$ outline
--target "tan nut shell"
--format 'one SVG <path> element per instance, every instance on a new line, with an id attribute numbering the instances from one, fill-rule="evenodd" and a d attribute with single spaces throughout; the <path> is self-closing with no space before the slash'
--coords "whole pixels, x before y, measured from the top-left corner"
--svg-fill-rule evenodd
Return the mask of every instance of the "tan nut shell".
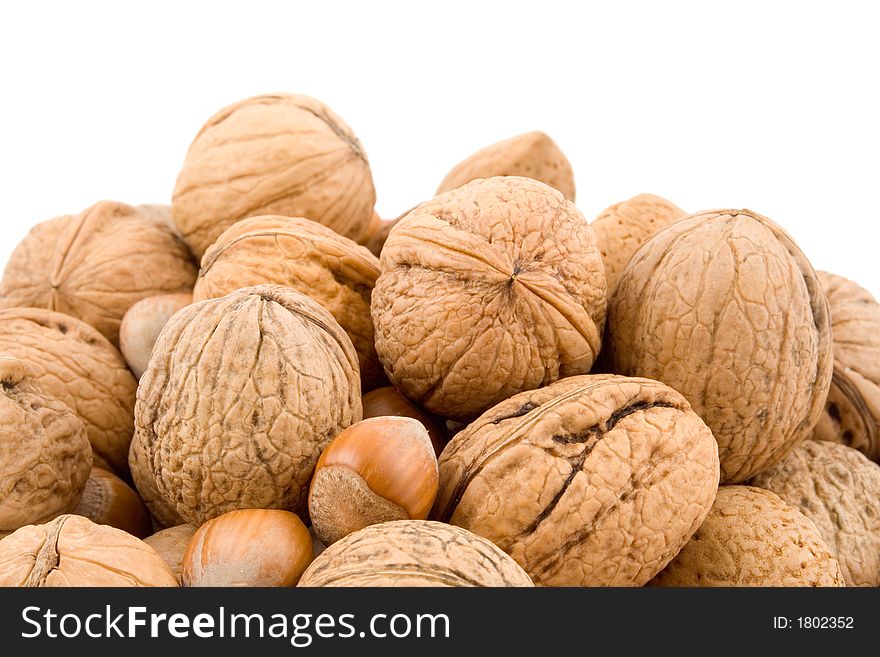
<path id="1" fill-rule="evenodd" d="M 805 441 L 778 464 L 754 478 L 751 483 L 755 486 L 771 490 L 784 501 L 798 509 L 814 522 L 824 540 L 838 561 L 848 586 L 880 586 L 880 466 L 852 448 L 829 442 Z"/>
<path id="2" fill-rule="evenodd" d="M 711 511 L 694 536 L 675 558 L 650 584 L 657 586 L 686 586 L 690 587 L 747 586 L 846 586 L 840 568 L 811 520 L 770 491 L 747 486 L 721 486 Z"/>
<path id="3" fill-rule="evenodd" d="M 862 452 L 873 461 L 880 463 L 880 306 L 871 294 L 853 282 L 842 277 L 822 272 L 817 273 L 828 300 L 831 317 L 834 357 L 834 365 L 831 386 L 825 408 L 814 430 L 813 438 L 846 444 Z"/>
<path id="4" fill-rule="evenodd" d="M 7 265 L 0 287 L 0 308 L 22 306 L 46 308 L 74 316 L 93 326 L 113 343 L 118 344 L 119 325 L 125 312 L 140 299 L 157 294 L 189 291 L 194 283 L 197 271 L 185 246 L 168 226 L 148 218 L 130 206 L 103 200 L 78 215 L 61 217 L 37 224 L 15 249 Z"/>
<path id="5" fill-rule="evenodd" d="M 91 451 L 83 424 L 67 406 L 49 394 L 27 370 L 23 362 L 13 357 L 0 354 L 0 466 L 0 531 L 12 531 L 29 524 L 45 522 L 61 514 L 72 511 L 78 504 L 92 465 Z"/>
<path id="6" fill-rule="evenodd" d="M 771 221 L 748 210 L 705 211 L 679 221 L 654 235 L 637 251 L 624 270 L 610 302 L 605 344 L 612 372 L 658 379 L 682 393 L 711 429 L 719 443 L 722 483 L 740 482 L 775 464 L 808 435 L 819 418 L 830 383 L 832 366 L 830 322 L 827 303 L 811 265 L 789 236 Z"/>
<path id="7" fill-rule="evenodd" d="M 144 542 L 154 548 L 167 564 L 179 582 L 181 578 L 183 558 L 191 539 L 197 528 L 190 524 L 182 524 L 162 530 L 144 539 Z"/>
<path id="8" fill-rule="evenodd" d="M 719 475 L 716 444 L 710 432 L 681 395 L 665 385 L 651 380 L 602 375 L 569 377 L 542 389 L 519 394 L 491 409 L 454 437 L 440 457 L 440 488 L 432 517 L 463 527 L 494 542 L 522 566 L 538 586 L 639 586 L 646 583 L 670 561 L 702 522 L 714 499 Z"/>
<path id="9" fill-rule="evenodd" d="M 490 542 L 463 529 L 437 522 L 418 520 L 400 520 L 373 525 L 349 535 L 326 549 L 315 559 L 299 581 L 299 587 L 533 587 L 527 574 L 507 555 Z"/>
<path id="10" fill-rule="evenodd" d="M 152 532 L 152 521 L 147 509 L 135 490 L 113 473 L 98 467 L 93 467 L 87 480 L 79 503 L 72 513 L 86 517 L 97 524 L 113 526 L 139 538 L 147 537 Z"/>
<path id="11" fill-rule="evenodd" d="M 241 290 L 222 298 L 194 303 L 173 316 L 159 337 L 148 370 L 141 379 L 135 413 L 135 434 L 132 445 L 131 470 L 141 495 L 155 514 L 152 492 L 185 521 L 200 524 L 225 512 L 245 508 L 275 508 L 304 511 L 309 481 L 320 452 L 337 433 L 362 417 L 357 357 L 349 338 L 326 310 L 309 298 L 287 287 L 261 286 Z"/>
<path id="12" fill-rule="evenodd" d="M 125 313 L 120 328 L 119 338 L 120 350 L 134 376 L 139 379 L 147 368 L 156 340 L 170 317 L 184 307 L 192 303 L 192 295 L 188 293 L 180 293 L 148 297 L 137 302 Z"/>
<path id="13" fill-rule="evenodd" d="M 13 355 L 27 362 L 29 370 L 45 390 L 72 409 L 83 422 L 95 455 L 95 465 L 104 460 L 108 467 L 123 475 L 128 471 L 127 459 L 133 428 L 133 412 L 137 385 L 120 354 L 101 334 L 86 323 L 64 314 L 37 308 L 14 308 L 0 311 L 0 351 Z"/>
<path id="14" fill-rule="evenodd" d="M 374 331 L 370 313 L 370 296 L 379 272 L 379 261 L 367 249 L 321 225 L 304 218 L 271 216 L 251 218 L 238 222 L 225 231 L 205 254 L 193 297 L 195 301 L 223 296 L 240 288 L 267 283 L 289 286 L 312 298 L 330 312 L 352 341 L 361 364 L 362 390 L 369 390 L 380 384 L 384 376 L 373 346 Z"/>
<path id="15" fill-rule="evenodd" d="M 437 195 L 449 191 L 477 179 L 499 176 L 522 176 L 540 181 L 558 190 L 570 201 L 575 201 L 575 186 L 572 168 L 568 160 L 555 142 L 543 132 L 533 131 L 498 142 L 479 150 L 457 165 L 448 173 L 437 190 Z"/>
<path id="16" fill-rule="evenodd" d="M 665 199 L 651 194 L 640 194 L 628 200 L 611 205 L 592 221 L 591 226 L 594 230 L 604 263 L 609 297 L 613 294 L 620 274 L 632 256 L 645 241 L 653 234 L 687 215 L 684 211 Z"/>
<path id="17" fill-rule="evenodd" d="M 318 222 L 349 238 L 358 239 L 370 224 L 375 203 L 375 192 L 367 158 L 363 148 L 349 127 L 323 103 L 303 95 L 271 94 L 253 97 L 226 107 L 211 118 L 199 132 L 189 149 L 173 193 L 172 218 L 194 253 L 199 259 L 226 228 L 244 217 L 263 215 L 303 216 Z"/>
<path id="18" fill-rule="evenodd" d="M 26 526 L 0 542 L 0 586 L 29 587 L 134 587 L 149 586 L 174 587 L 178 585 L 176 578 L 167 565 L 151 546 L 121 530 L 105 525 L 97 525 L 84 517 L 76 515 L 63 515 L 46 524 Z"/>
<path id="19" fill-rule="evenodd" d="M 419 205 L 395 226 L 381 254 L 381 273 L 373 292 L 371 310 L 376 332 L 376 350 L 391 381 L 406 396 L 431 412 L 456 419 L 466 419 L 519 392 L 540 387 L 566 376 L 588 372 L 599 350 L 606 305 L 604 269 L 592 231 L 578 210 L 554 189 L 528 178 L 505 177 L 475 181 Z"/>

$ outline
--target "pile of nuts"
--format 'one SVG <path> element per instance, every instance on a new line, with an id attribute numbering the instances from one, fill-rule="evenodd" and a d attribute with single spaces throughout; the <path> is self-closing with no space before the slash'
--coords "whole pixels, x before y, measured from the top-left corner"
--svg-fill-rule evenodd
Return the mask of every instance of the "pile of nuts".
<path id="1" fill-rule="evenodd" d="M 880 304 L 855 282 L 815 270 L 789 235 L 769 219 L 749 210 L 723 209 L 691 213 L 648 193 L 611 206 L 590 223 L 576 207 L 572 167 L 560 149 L 544 132 L 529 133 L 485 147 L 450 170 L 433 197 L 392 221 L 380 220 L 366 151 L 348 126 L 323 103 L 307 97 L 274 93 L 225 107 L 202 127 L 187 153 L 170 206 L 100 202 L 81 212 L 39 223 L 14 250 L 0 287 L 0 586 L 879 586 L 880 574 Z"/>

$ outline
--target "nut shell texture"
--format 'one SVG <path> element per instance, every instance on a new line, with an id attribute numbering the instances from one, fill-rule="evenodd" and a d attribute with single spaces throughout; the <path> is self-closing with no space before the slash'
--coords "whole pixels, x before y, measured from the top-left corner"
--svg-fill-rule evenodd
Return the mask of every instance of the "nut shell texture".
<path id="1" fill-rule="evenodd" d="M 133 413 L 137 385 L 120 354 L 101 334 L 86 323 L 64 314 L 38 308 L 14 308 L 0 311 L 0 353 L 8 353 L 26 362 L 33 378 L 38 381 L 45 391 L 67 405 L 83 422 L 97 462 L 102 460 L 117 473 L 124 474 L 128 471 L 127 459 L 133 428 Z"/>
<path id="2" fill-rule="evenodd" d="M 489 410 L 452 439 L 440 457 L 440 488 L 432 517 L 459 525 L 491 540 L 519 563 L 539 586 L 639 586 L 645 584 L 671 560 L 701 524 L 713 501 L 719 478 L 717 446 L 709 430 L 679 393 L 655 381 L 606 375 L 569 377 L 537 391 L 521 393 Z"/>
<path id="3" fill-rule="evenodd" d="M 95 524 L 86 518 L 75 515 L 63 515 L 49 523 L 24 527 L 0 542 L 0 586 L 35 587 L 130 587 L 153 586 L 174 587 L 178 585 L 175 576 L 154 549 L 138 539 L 117 528 Z"/>
<path id="4" fill-rule="evenodd" d="M 606 304 L 604 269 L 591 229 L 577 209 L 552 188 L 528 178 L 505 177 L 475 181 L 422 204 L 398 222 L 390 234 L 380 257 L 381 274 L 373 291 L 371 310 L 376 331 L 376 350 L 388 376 L 400 392 L 429 411 L 451 418 L 469 418 L 516 393 L 546 385 L 562 377 L 588 372 L 599 350 Z"/>
<path id="5" fill-rule="evenodd" d="M 532 583 L 527 574 L 507 555 L 490 542 L 463 529 L 437 522 L 416 520 L 402 520 L 373 525 L 349 535 L 325 550 L 315 559 L 299 581 L 300 587 L 531 587 Z"/>
<path id="6" fill-rule="evenodd" d="M 144 542 L 154 548 L 170 568 L 180 582 L 183 559 L 191 539 L 197 528 L 189 523 L 164 529 L 144 539 Z"/>
<path id="7" fill-rule="evenodd" d="M 312 298 L 328 310 L 348 335 L 355 347 L 361 367 L 363 389 L 370 390 L 383 379 L 383 373 L 373 346 L 374 333 L 370 312 L 370 296 L 379 272 L 379 261 L 367 249 L 323 226 L 307 219 L 283 217 L 258 217 L 244 220 L 231 226 L 206 253 L 194 292 L 194 301 L 219 297 L 241 288 L 265 283 L 289 286 Z"/>
<path id="8" fill-rule="evenodd" d="M 819 418 L 830 384 L 832 365 L 830 322 L 827 303 L 811 265 L 787 234 L 769 220 L 746 209 L 703 212 L 677 222 L 654 235 L 634 255 L 622 273 L 610 303 L 607 336 L 608 357 L 614 373 L 658 379 L 682 393 L 708 425 L 718 441 L 723 484 L 743 481 L 776 463 L 809 434 Z"/>
<path id="9" fill-rule="evenodd" d="M 139 380 L 148 366 L 153 347 L 162 329 L 173 314 L 193 301 L 191 294 L 181 293 L 179 294 L 159 295 L 140 300 L 127 311 L 121 323 L 119 340 L 121 353 L 135 377 Z"/>
<path id="10" fill-rule="evenodd" d="M 135 435 L 132 446 L 132 473 L 145 502 L 151 503 L 150 485 L 165 503 L 186 521 L 197 525 L 228 511 L 245 508 L 275 508 L 304 511 L 309 480 L 321 451 L 338 432 L 362 417 L 357 356 L 348 337 L 327 311 L 309 298 L 287 287 L 260 286 L 241 290 L 222 298 L 194 303 L 173 316 L 158 339 L 149 367 L 140 382 L 135 413 Z"/>
<path id="11" fill-rule="evenodd" d="M 805 441 L 778 464 L 754 478 L 752 484 L 772 491 L 786 502 L 797 508 L 814 523 L 833 554 L 837 558 L 848 586 L 880 586 L 880 467 L 852 448 L 829 442 Z"/>
<path id="12" fill-rule="evenodd" d="M 21 306 L 45 308 L 77 317 L 95 328 L 114 344 L 118 344 L 118 333 L 123 314 L 138 300 L 153 295 L 189 291 L 194 283 L 197 271 L 185 246 L 169 226 L 146 217 L 130 206 L 104 200 L 75 216 L 60 217 L 36 225 L 13 252 L 0 283 L 0 308 Z"/>
<path id="13" fill-rule="evenodd" d="M 880 462 L 880 306 L 873 296 L 854 282 L 832 274 L 816 272 L 828 299 L 832 326 L 834 361 L 832 381 L 825 409 L 813 433 L 813 438 L 823 440 L 843 443 L 861 451 L 873 461 Z"/>
<path id="14" fill-rule="evenodd" d="M 534 131 L 495 143 L 475 153 L 454 167 L 447 175 L 438 188 L 437 195 L 449 191 L 477 179 L 499 176 L 522 176 L 540 181 L 558 190 L 570 201 L 575 201 L 575 184 L 571 165 L 556 143 L 546 133 Z"/>
<path id="15" fill-rule="evenodd" d="M 349 127 L 323 103 L 303 95 L 272 94 L 250 98 L 226 107 L 209 120 L 198 134 L 189 149 L 173 193 L 172 218 L 193 252 L 199 259 L 226 228 L 244 217 L 263 215 L 303 216 L 318 222 L 351 239 L 358 239 L 370 224 L 375 203 L 375 192 L 367 159 L 363 148 Z"/>
<path id="16" fill-rule="evenodd" d="M 839 565 L 821 537 L 813 522 L 772 492 L 747 486 L 721 486 L 709 515 L 691 540 L 678 555 L 651 583 L 657 586 L 717 587 L 722 586 L 846 586 Z"/>

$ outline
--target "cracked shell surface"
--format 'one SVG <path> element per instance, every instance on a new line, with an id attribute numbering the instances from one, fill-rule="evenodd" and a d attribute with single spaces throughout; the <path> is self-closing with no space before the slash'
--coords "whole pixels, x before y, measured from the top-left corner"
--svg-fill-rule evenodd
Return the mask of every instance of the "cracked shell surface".
<path id="1" fill-rule="evenodd" d="M 142 540 L 153 548 L 163 559 L 174 574 L 178 582 L 181 580 L 182 565 L 185 553 L 193 536 L 197 530 L 196 526 L 189 524 L 183 524 L 161 530 Z"/>
<path id="2" fill-rule="evenodd" d="M 374 348 L 374 332 L 370 311 L 370 298 L 374 284 L 379 275 L 379 261 L 367 249 L 321 225 L 304 218 L 272 216 L 246 219 L 231 226 L 206 252 L 194 292 L 194 301 L 223 296 L 240 288 L 261 284 L 277 284 L 291 287 L 312 298 L 330 312 L 352 341 L 361 364 L 362 390 L 371 390 L 385 379 Z"/>
<path id="3" fill-rule="evenodd" d="M 63 515 L 46 524 L 26 526 L 0 541 L 0 586 L 15 587 L 175 587 L 179 584 L 168 566 L 154 549 L 140 540 L 121 530 L 105 525 L 98 525 L 79 515 Z"/>
<path id="4" fill-rule="evenodd" d="M 466 419 L 519 392 L 544 386 L 562 377 L 588 372 L 599 350 L 606 306 L 604 269 L 592 230 L 577 209 L 557 191 L 537 181 L 515 176 L 475 181 L 419 205 L 396 224 L 382 250 L 379 277 L 373 292 L 371 310 L 376 333 L 376 350 L 388 376 L 397 389 L 430 412 L 455 419 Z"/>
<path id="5" fill-rule="evenodd" d="M 538 586 L 642 586 L 669 562 L 698 528 L 712 505 L 719 479 L 717 446 L 710 431 L 681 395 L 657 381 L 608 375 L 588 375 L 568 378 L 541 389 L 519 394 L 489 410 L 453 438 L 440 457 L 440 488 L 432 517 L 463 527 L 494 542 L 522 566 Z"/>
<path id="6" fill-rule="evenodd" d="M 173 193 L 172 218 L 194 254 L 200 258 L 221 233 L 238 220 L 257 215 L 303 216 L 322 224 L 351 239 L 358 239 L 370 224 L 375 203 L 375 191 L 365 151 L 351 129 L 327 105 L 306 96 L 286 94 L 269 94 L 250 98 L 226 107 L 215 115 L 203 126 L 190 147 Z"/>
<path id="7" fill-rule="evenodd" d="M 555 142 L 543 132 L 533 131 L 498 142 L 479 150 L 457 165 L 450 171 L 441 183 L 436 193 L 440 194 L 459 187 L 474 180 L 499 176 L 522 176 L 540 181 L 558 190 L 570 201 L 575 201 L 575 186 L 573 172 L 569 161 Z"/>
<path id="8" fill-rule="evenodd" d="M 777 587 L 806 586 L 844 587 L 845 583 L 840 567 L 812 521 L 770 491 L 748 486 L 733 485 L 720 487 L 713 507 L 702 526 L 671 563 L 650 584 L 654 586 L 717 587 L 773 586 Z"/>
<path id="9" fill-rule="evenodd" d="M 591 222 L 605 266 L 607 284 L 610 297 L 616 286 L 620 274 L 632 256 L 645 241 L 653 234 L 687 215 L 687 213 L 662 197 L 649 194 L 640 194 L 630 199 L 610 206 Z"/>
<path id="10" fill-rule="evenodd" d="M 92 455 L 84 425 L 67 406 L 50 395 L 35 377 L 31 376 L 23 362 L 11 356 L 1 355 L 0 360 L 0 475 L 0 531 L 12 531 L 29 524 L 47 521 L 61 514 L 72 511 L 79 502 L 92 466 Z"/>
<path id="11" fill-rule="evenodd" d="M 190 291 L 195 281 L 197 270 L 186 247 L 168 226 L 146 217 L 134 208 L 120 203 L 101 201 L 78 215 L 55 218 L 36 225 L 14 251 L 6 267 L 0 287 L 0 307 L 37 307 L 61 312 L 79 318 L 95 328 L 116 346 L 120 323 L 126 311 L 140 299 L 158 294 Z"/>
<path id="12" fill-rule="evenodd" d="M 507 555 L 490 542 L 464 529 L 437 522 L 420 520 L 400 520 L 373 525 L 353 533 L 328 547 L 315 558 L 298 583 L 302 587 L 533 587 L 527 574 Z"/>
<path id="13" fill-rule="evenodd" d="M 326 310 L 309 298 L 289 288 L 269 285 L 242 289 L 224 297 L 195 303 L 176 313 L 161 332 L 149 366 L 140 383 L 135 411 L 135 430 L 130 461 L 136 485 L 150 511 L 156 515 L 156 499 L 186 522 L 199 524 L 228 511 L 247 508 L 275 508 L 304 512 L 309 481 L 321 451 L 341 430 L 361 419 L 362 411 L 357 356 L 349 338 Z"/>
<path id="14" fill-rule="evenodd" d="M 843 443 L 857 449 L 876 462 L 880 462 L 880 305 L 871 294 L 852 281 L 829 273 L 816 272 L 828 299 L 831 318 L 834 358 L 832 381 L 825 408 L 813 433 L 813 439 Z"/>
<path id="15" fill-rule="evenodd" d="M 61 313 L 37 308 L 13 308 L 0 311 L 0 353 L 7 353 L 25 361 L 31 374 L 47 392 L 66 404 L 83 422 L 97 462 L 102 459 L 113 471 L 124 475 L 128 470 L 127 458 L 133 429 L 133 413 L 137 384 L 117 349 L 95 329 L 80 320 Z"/>
<path id="16" fill-rule="evenodd" d="M 805 441 L 780 462 L 751 481 L 752 485 L 772 491 L 784 501 L 798 509 L 815 524 L 824 540 L 837 559 L 848 586 L 880 586 L 880 465 L 872 462 L 856 450 L 836 443 L 813 441 Z"/>
<path id="17" fill-rule="evenodd" d="M 786 233 L 768 219 L 745 209 L 702 212 L 677 222 L 654 235 L 634 255 L 623 272 L 610 302 L 606 340 L 607 358 L 614 373 L 658 379 L 682 393 L 712 430 L 719 445 L 722 483 L 742 482 L 774 464 L 810 434 L 820 415 L 830 385 L 832 366 L 830 323 L 827 302 L 810 263 Z"/>

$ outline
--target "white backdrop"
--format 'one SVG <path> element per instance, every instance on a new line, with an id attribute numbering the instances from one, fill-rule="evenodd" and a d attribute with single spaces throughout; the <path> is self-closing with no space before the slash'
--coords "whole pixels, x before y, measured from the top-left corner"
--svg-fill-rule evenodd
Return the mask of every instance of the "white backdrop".
<path id="1" fill-rule="evenodd" d="M 377 189 L 379 214 L 388 218 L 431 196 L 448 169 L 477 148 L 521 132 L 540 128 L 552 136 L 567 154 L 575 169 L 578 206 L 590 220 L 608 205 L 641 192 L 659 193 L 689 211 L 718 207 L 747 207 L 767 215 L 788 229 L 816 267 L 849 276 L 880 297 L 880 269 L 877 265 L 878 184 L 880 180 L 880 45 L 876 2 L 831 2 L 510 2 L 161 2 L 2 3 L 0 10 L 0 187 L 4 204 L 0 221 L 0 266 L 33 223 L 83 208 L 103 198 L 135 203 L 168 202 L 186 149 L 203 122 L 224 105 L 259 92 L 288 91 L 309 94 L 327 102 L 355 129 L 369 154 Z"/>

